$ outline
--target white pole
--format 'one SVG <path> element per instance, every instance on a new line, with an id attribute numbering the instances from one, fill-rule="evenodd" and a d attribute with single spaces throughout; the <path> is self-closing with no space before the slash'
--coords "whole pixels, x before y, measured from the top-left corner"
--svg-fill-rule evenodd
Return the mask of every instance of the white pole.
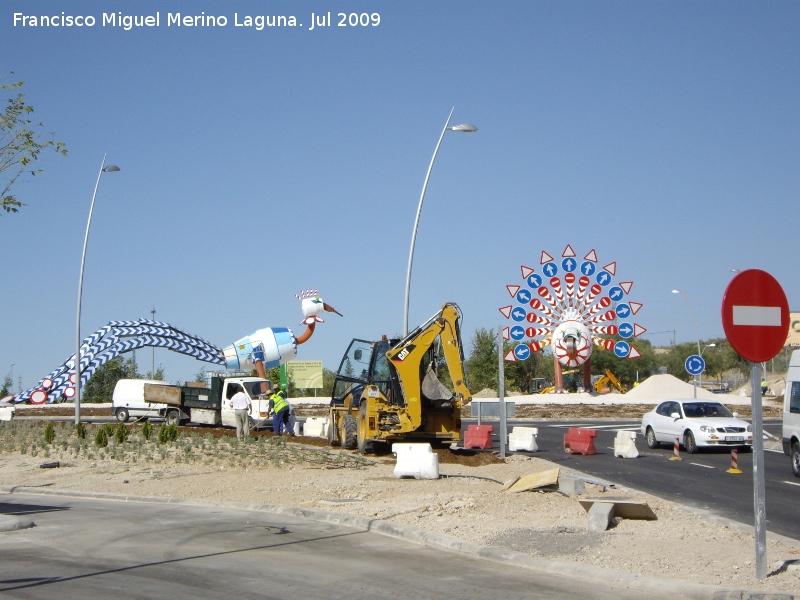
<path id="1" fill-rule="evenodd" d="M 503 459 L 506 457 L 507 422 L 504 395 L 504 377 L 503 336 L 502 327 L 498 329 L 498 348 L 499 370 L 499 383 L 498 387 L 499 399 L 499 413 L 500 421 L 499 425 L 500 449 L 500 458 Z"/>
<path id="2" fill-rule="evenodd" d="M 766 526 L 764 457 L 763 436 L 762 403 L 760 382 L 761 366 L 757 363 L 751 362 L 751 389 L 752 411 L 753 441 L 753 475 L 754 497 L 755 533 L 756 557 L 756 576 L 759 581 L 766 578 Z"/>

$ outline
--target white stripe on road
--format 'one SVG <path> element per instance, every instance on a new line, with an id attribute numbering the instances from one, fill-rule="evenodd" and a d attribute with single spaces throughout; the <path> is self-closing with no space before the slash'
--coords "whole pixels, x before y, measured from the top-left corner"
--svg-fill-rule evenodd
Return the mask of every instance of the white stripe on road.
<path id="1" fill-rule="evenodd" d="M 715 467 L 698 463 L 689 463 L 689 464 L 701 467 L 712 469 L 716 468 Z"/>
<path id="2" fill-rule="evenodd" d="M 783 482 L 791 485 L 800 486 L 800 483 L 793 482 L 789 481 L 783 481 Z"/>
<path id="3" fill-rule="evenodd" d="M 733 325 L 746 326 L 781 326 L 781 307 L 755 306 L 741 306 L 733 305 Z"/>

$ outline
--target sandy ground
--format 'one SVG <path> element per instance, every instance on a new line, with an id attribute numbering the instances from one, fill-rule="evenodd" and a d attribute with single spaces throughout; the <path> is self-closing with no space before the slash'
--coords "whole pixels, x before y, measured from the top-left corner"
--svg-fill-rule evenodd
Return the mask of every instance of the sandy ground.
<path id="1" fill-rule="evenodd" d="M 480 460 L 441 453 L 440 473 L 450 476 L 436 480 L 394 479 L 394 460 L 391 455 L 376 458 L 360 466 L 354 462 L 335 468 L 309 464 L 277 465 L 267 459 L 248 459 L 241 464 L 227 460 L 213 464 L 183 463 L 157 459 L 155 463 L 137 463 L 64 455 L 58 469 L 41 469 L 40 464 L 60 458 L 56 453 L 48 458 L 13 451 L 0 454 L 0 486 L 37 486 L 58 489 L 297 506 L 383 519 L 476 542 L 520 551 L 536 556 L 617 569 L 635 574 L 734 588 L 800 593 L 800 544 L 768 540 L 768 579 L 756 581 L 753 534 L 684 510 L 680 505 L 638 492 L 588 485 L 583 497 L 610 499 L 624 498 L 647 502 L 659 518 L 655 521 L 622 520 L 606 533 L 588 533 L 586 512 L 575 498 L 555 492 L 504 492 L 500 482 L 558 466 L 534 457 L 515 455 L 502 462 L 491 454 L 480 454 Z M 323 440 L 294 438 L 299 447 L 313 441 L 317 448 Z"/>

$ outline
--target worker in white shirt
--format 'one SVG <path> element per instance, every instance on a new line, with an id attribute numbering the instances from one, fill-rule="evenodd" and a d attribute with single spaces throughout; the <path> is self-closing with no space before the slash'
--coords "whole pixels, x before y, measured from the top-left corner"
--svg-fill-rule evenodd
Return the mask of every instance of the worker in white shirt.
<path id="1" fill-rule="evenodd" d="M 249 416 L 251 412 L 252 406 L 250 399 L 239 384 L 231 384 L 231 392 L 234 392 L 230 399 L 230 404 L 235 414 L 237 439 L 242 440 L 246 437 L 249 437 Z"/>

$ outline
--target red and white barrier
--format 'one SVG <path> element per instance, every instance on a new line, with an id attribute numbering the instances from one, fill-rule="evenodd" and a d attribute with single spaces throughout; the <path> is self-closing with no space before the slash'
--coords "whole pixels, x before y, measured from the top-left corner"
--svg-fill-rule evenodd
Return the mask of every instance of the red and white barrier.
<path id="1" fill-rule="evenodd" d="M 738 451 L 736 448 L 732 448 L 731 453 L 731 468 L 726 471 L 727 473 L 736 474 L 740 474 L 744 473 L 738 468 Z"/>
<path id="2" fill-rule="evenodd" d="M 680 438 L 676 436 L 674 443 L 674 449 L 673 456 L 668 460 L 673 461 L 682 461 L 682 459 L 679 452 Z"/>

